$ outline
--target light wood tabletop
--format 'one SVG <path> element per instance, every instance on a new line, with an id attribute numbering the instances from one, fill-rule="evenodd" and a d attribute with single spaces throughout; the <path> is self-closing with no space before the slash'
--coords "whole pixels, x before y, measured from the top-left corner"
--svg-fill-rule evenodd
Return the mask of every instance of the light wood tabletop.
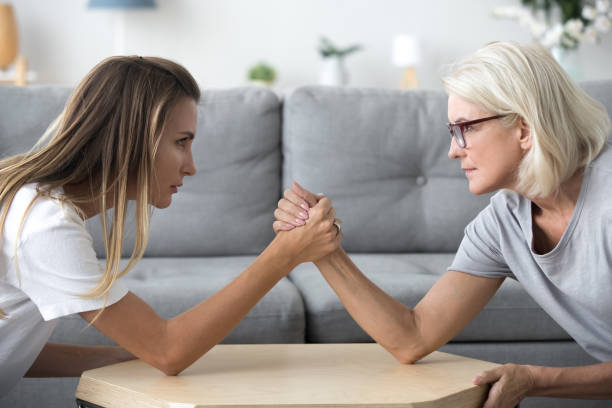
<path id="1" fill-rule="evenodd" d="M 371 344 L 278 344 L 256 345 L 218 345 L 177 377 L 169 377 L 138 359 L 84 372 L 78 385 L 76 397 L 95 406 L 109 407 L 229 408 L 262 407 L 302 408 L 314 406 L 321 408 L 334 407 L 351 408 L 376 407 L 461 408 L 482 407 L 488 388 L 471 385 L 471 379 L 480 372 L 499 365 L 436 351 L 413 365 L 401 364 L 379 345 Z"/>

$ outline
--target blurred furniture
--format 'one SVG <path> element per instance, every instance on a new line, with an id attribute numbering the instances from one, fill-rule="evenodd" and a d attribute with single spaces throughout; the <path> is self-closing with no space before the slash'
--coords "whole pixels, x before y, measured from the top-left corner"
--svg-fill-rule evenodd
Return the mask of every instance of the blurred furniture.
<path id="1" fill-rule="evenodd" d="M 403 68 L 403 75 L 400 86 L 401 89 L 414 89 L 418 88 L 418 82 L 415 67 L 420 63 L 421 59 L 420 46 L 417 37 L 413 35 L 402 34 L 395 37 L 393 44 L 392 61 L 394 65 Z"/>
<path id="2" fill-rule="evenodd" d="M 22 86 L 26 84 L 27 61 L 24 57 L 18 55 L 19 44 L 18 37 L 18 31 L 13 9 L 11 4 L 2 3 L 0 6 L 0 71 L 0 84 L 13 84 Z M 6 75 L 2 75 L 14 62 L 15 64 L 15 71 Z"/>
<path id="3" fill-rule="evenodd" d="M 323 87 L 300 87 L 281 99 L 265 88 L 206 89 L 198 108 L 198 135 L 192 149 L 198 173 L 187 179 L 169 209 L 154 211 L 146 256 L 122 279 L 132 292 L 146 300 L 164 319 L 174 317 L 216 293 L 246 268 L 273 238 L 273 213 L 282 192 L 295 179 L 311 191 L 327 193 L 343 222 L 343 246 L 367 277 L 399 301 L 413 308 L 451 263 L 467 224 L 489 203 L 489 196 L 471 195 L 459 162 L 448 159 L 447 97 L 442 91 L 422 90 L 410 91 Z M 592 364 L 596 361 L 583 351 L 553 319 L 513 280 L 507 279 L 484 310 L 441 350 L 493 362 L 559 366 Z M 356 324 L 313 264 L 301 265 L 279 282 L 250 312 L 225 339 L 225 343 L 361 343 L 373 340 Z M 55 117 L 61 112 L 72 89 L 58 86 L 31 86 L 27 87 L 0 87 L 0 156 L 4 157 L 30 149 Z M 0 401 L 2 407 L 43 406 L 60 408 L 73 405 L 77 378 L 63 379 L 25 379 Z M 113 343 L 77 315 L 61 319 L 51 338 L 53 342 L 96 345 Z M 528 398 L 520 406 L 524 408 L 610 407 L 610 402 Z M 583 88 L 612 111 L 612 79 L 582 84 Z M 87 221 L 98 256 L 104 258 L 100 220 L 97 216 Z M 127 234 L 124 243 L 131 243 L 134 237 Z M 127 244 L 123 255 L 129 255 L 131 248 Z"/>
<path id="4" fill-rule="evenodd" d="M 445 353 L 435 352 L 413 365 L 403 365 L 377 344 L 270 344 L 266 345 L 217 345 L 177 377 L 168 377 L 140 360 L 131 361 L 84 372 L 80 380 L 76 394 L 79 407 L 120 407 L 185 406 L 202 408 L 263 406 L 268 407 L 334 407 L 357 408 L 368 406 L 383 408 L 407 407 L 432 408 L 480 408 L 486 399 L 488 387 L 471 384 L 474 373 L 496 368 L 495 364 Z"/>

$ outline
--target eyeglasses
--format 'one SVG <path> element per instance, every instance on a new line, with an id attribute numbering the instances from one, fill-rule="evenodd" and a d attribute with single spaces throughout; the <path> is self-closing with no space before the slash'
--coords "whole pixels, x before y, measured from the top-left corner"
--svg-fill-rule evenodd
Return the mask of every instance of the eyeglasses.
<path id="1" fill-rule="evenodd" d="M 466 148 L 466 143 L 464 135 L 464 131 L 465 127 L 471 125 L 491 120 L 501 118 L 507 115 L 497 115 L 474 120 L 452 123 L 446 123 L 449 130 L 451 137 L 455 137 L 459 146 L 462 148 Z"/>

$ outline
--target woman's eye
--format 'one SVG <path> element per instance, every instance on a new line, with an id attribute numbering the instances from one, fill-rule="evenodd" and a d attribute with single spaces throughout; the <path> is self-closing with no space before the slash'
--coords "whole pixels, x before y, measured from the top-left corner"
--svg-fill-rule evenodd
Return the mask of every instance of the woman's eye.
<path id="1" fill-rule="evenodd" d="M 184 138 L 177 140 L 177 142 L 176 143 L 181 146 L 185 146 L 188 139 L 189 138 Z"/>
<path id="2" fill-rule="evenodd" d="M 473 129 L 472 125 L 465 125 L 463 131 L 464 133 L 469 131 Z"/>

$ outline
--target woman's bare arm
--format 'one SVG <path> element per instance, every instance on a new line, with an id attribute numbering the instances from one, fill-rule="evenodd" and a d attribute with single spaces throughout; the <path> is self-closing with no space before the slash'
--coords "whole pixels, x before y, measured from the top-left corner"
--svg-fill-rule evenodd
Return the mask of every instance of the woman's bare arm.
<path id="1" fill-rule="evenodd" d="M 429 291 L 413 310 L 394 299 L 379 288 L 365 276 L 342 249 L 339 248 L 331 254 L 315 262 L 322 274 L 356 322 L 376 341 L 384 347 L 399 360 L 406 363 L 414 362 L 445 344 L 457 334 L 481 311 L 503 282 L 503 278 L 495 279 L 480 277 L 454 271 L 447 272 Z M 313 194 L 294 182 L 293 189 L 286 190 L 275 214 L 274 231 L 300 230 L 301 225 L 295 222 L 296 218 L 308 219 L 307 209 L 315 205 L 322 196 Z"/>
<path id="2" fill-rule="evenodd" d="M 185 369 L 228 335 L 252 308 L 279 280 L 285 276 L 299 263 L 317 260 L 335 250 L 339 245 L 342 236 L 333 225 L 334 211 L 329 200 L 323 199 L 312 214 L 311 219 L 299 230 L 279 234 L 254 262 L 243 272 L 225 287 L 210 298 L 178 316 L 167 321 L 156 314 L 154 310 L 136 295 L 129 293 L 116 303 L 108 307 L 96 318 L 98 311 L 84 312 L 81 316 L 114 341 L 139 358 L 169 375 L 175 375 Z"/>
<path id="3" fill-rule="evenodd" d="M 479 277 L 455 271 L 449 271 L 432 287 L 413 310 L 399 302 L 383 291 L 365 276 L 341 248 L 330 255 L 315 263 L 323 275 L 357 323 L 377 342 L 403 363 L 412 363 L 444 345 L 463 329 L 482 310 L 504 280 Z"/>
<path id="4" fill-rule="evenodd" d="M 84 371 L 112 364 L 134 359 L 134 356 L 121 347 L 115 346 L 87 346 L 63 344 L 51 343 L 47 343 L 33 364 L 25 375 L 27 377 L 78 377 Z"/>

